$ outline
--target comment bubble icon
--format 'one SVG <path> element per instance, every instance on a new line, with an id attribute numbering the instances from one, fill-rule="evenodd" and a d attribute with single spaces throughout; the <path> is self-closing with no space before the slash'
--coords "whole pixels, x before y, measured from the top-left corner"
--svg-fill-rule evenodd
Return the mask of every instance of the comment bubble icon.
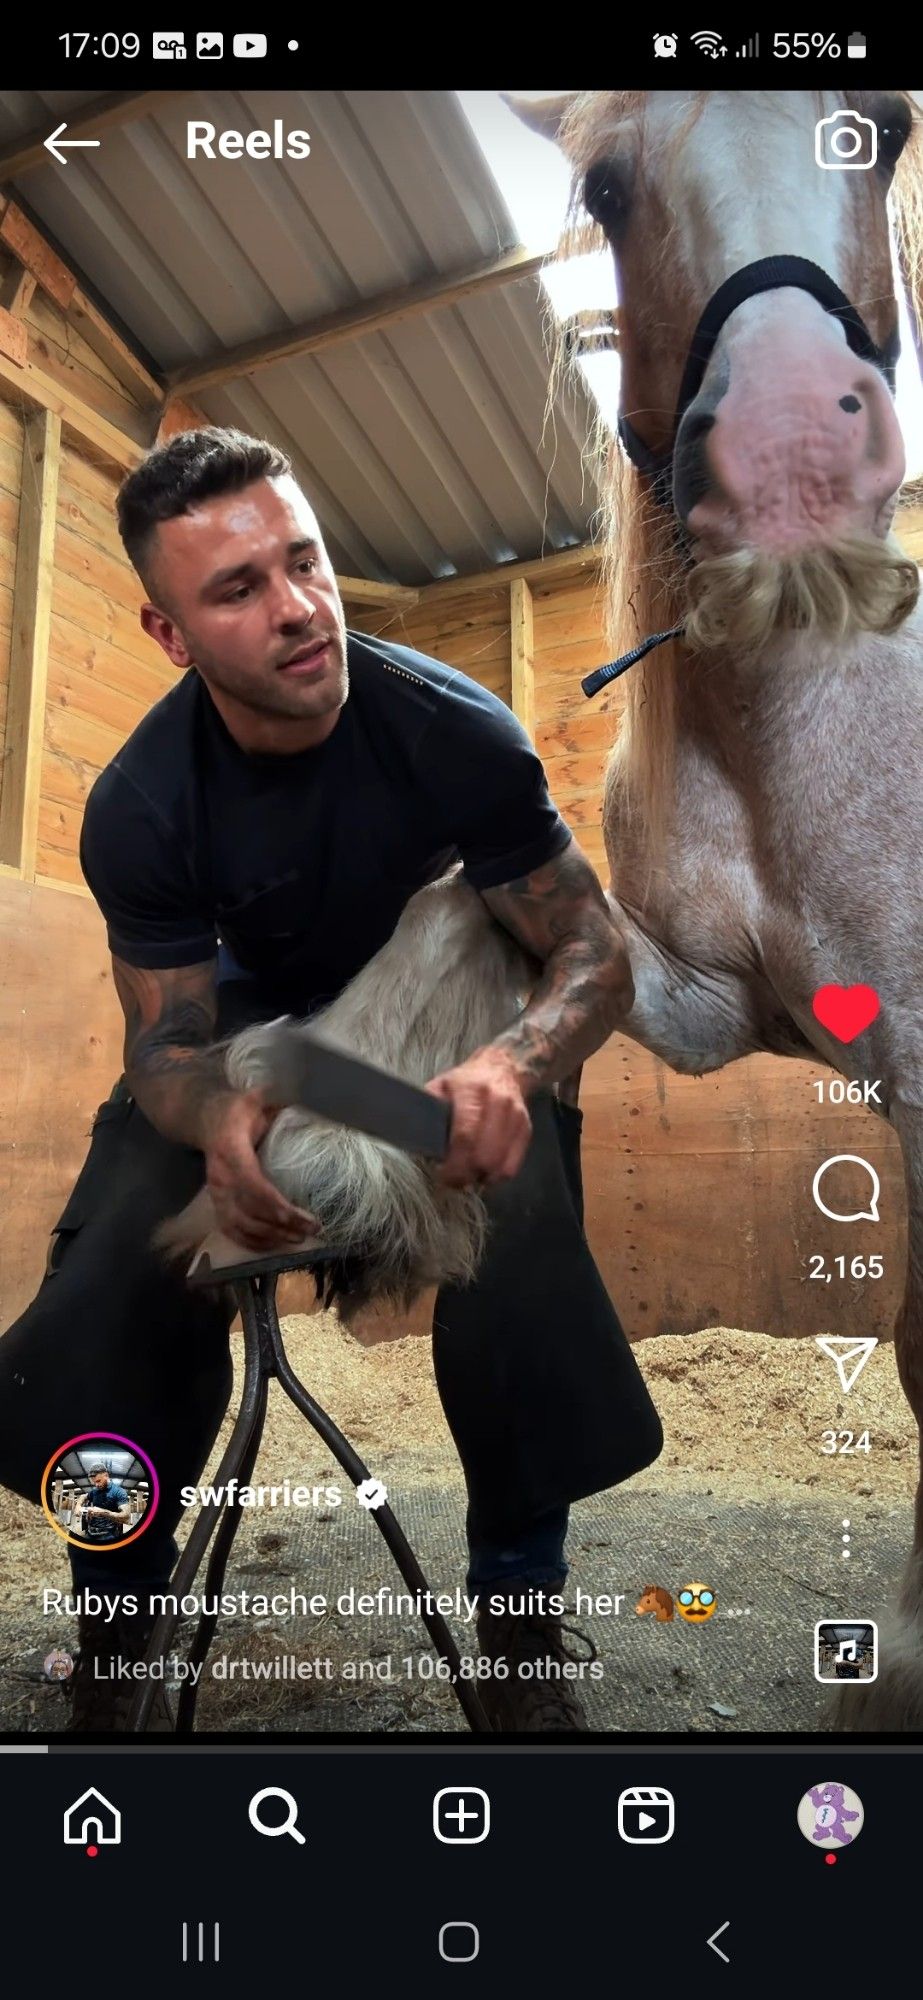
<path id="1" fill-rule="evenodd" d="M 854 1155 L 836 1155 L 825 1160 L 817 1170 L 812 1185 L 812 1193 L 815 1204 L 822 1213 L 832 1220 L 845 1223 L 864 1221 L 879 1222 L 880 1181 L 876 1171 L 865 1159 Z M 846 1212 L 831 1208 L 823 1199 L 820 1190 L 822 1180 L 830 1169 L 845 1163 L 861 1168 L 868 1179 L 871 1192 L 865 1191 L 868 1206 Z"/>

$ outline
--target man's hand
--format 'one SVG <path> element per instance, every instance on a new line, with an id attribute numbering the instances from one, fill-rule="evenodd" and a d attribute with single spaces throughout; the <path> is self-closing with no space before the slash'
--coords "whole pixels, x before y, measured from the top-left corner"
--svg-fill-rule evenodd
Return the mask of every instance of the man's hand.
<path id="1" fill-rule="evenodd" d="M 449 1151 L 439 1173 L 447 1186 L 462 1187 L 513 1178 L 521 1166 L 531 1138 L 531 1122 L 514 1060 L 500 1047 L 491 1044 L 475 1052 L 468 1060 L 424 1086 L 430 1093 L 449 1102 L 452 1108 Z"/>
<path id="2" fill-rule="evenodd" d="M 306 1235 L 318 1234 L 319 1225 L 309 1213 L 291 1204 L 264 1174 L 255 1151 L 278 1113 L 279 1106 L 266 1105 L 260 1091 L 228 1092 L 220 1099 L 215 1099 L 202 1114 L 207 1187 L 213 1201 L 219 1229 L 258 1255 L 302 1242 Z"/>

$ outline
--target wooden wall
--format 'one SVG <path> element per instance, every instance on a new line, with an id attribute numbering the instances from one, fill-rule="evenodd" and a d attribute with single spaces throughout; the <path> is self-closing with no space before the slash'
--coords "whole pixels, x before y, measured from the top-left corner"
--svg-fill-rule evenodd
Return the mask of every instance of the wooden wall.
<path id="1" fill-rule="evenodd" d="M 49 649 L 46 720 L 40 791 L 41 800 L 36 873 L 41 881 L 84 888 L 78 857 L 79 834 L 87 792 L 99 771 L 115 754 L 152 705 L 176 683 L 177 676 L 163 652 L 142 632 L 137 615 L 144 594 L 122 551 L 114 516 L 115 478 L 67 447 L 62 450 Z"/>
<path id="2" fill-rule="evenodd" d="M 16 411 L 0 400 L 0 760 L 5 752 L 15 567 L 22 471 L 22 424 Z"/>

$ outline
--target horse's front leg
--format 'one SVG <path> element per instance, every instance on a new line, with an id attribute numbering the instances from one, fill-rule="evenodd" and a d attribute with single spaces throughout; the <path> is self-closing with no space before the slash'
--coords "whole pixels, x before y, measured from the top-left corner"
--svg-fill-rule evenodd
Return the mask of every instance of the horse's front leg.
<path id="1" fill-rule="evenodd" d="M 875 1683 L 845 1686 L 836 1696 L 830 1721 L 835 1730 L 919 1732 L 923 1727 L 923 1454 L 916 1496 L 913 1545 L 895 1608 L 881 1620 L 879 1673 Z M 923 1105 L 912 1105 L 895 1092 L 890 1105 L 890 1119 L 901 1140 L 907 1192 L 908 1256 L 905 1290 L 895 1327 L 896 1360 L 900 1379 L 923 1441 Z"/>
<path id="2" fill-rule="evenodd" d="M 649 932 L 610 893 L 608 900 L 628 954 L 635 986 L 633 1005 L 615 1029 L 651 1051 L 677 1072 L 700 1075 L 761 1049 L 787 1054 L 808 1053 L 796 1027 L 764 982 L 745 970 L 746 950 L 741 932 L 738 966 L 732 964 L 734 939 L 729 938 L 725 964 L 686 961 Z"/>

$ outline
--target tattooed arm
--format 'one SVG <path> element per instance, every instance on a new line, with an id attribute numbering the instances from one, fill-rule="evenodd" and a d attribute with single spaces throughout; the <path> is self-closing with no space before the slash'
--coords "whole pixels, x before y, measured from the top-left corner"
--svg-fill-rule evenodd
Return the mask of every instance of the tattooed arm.
<path id="1" fill-rule="evenodd" d="M 275 1117 L 275 1107 L 265 1105 L 259 1091 L 236 1092 L 227 1080 L 222 1054 L 213 1041 L 217 1010 L 216 960 L 176 969 L 140 969 L 112 956 L 114 981 L 126 1020 L 124 1063 L 126 1085 L 145 1116 L 166 1138 L 205 1153 L 207 1184 L 220 1228 L 255 1253 L 302 1242 L 315 1226 L 311 1217 L 285 1199 L 262 1172 L 255 1150 Z"/>
<path id="2" fill-rule="evenodd" d="M 175 969 L 142 969 L 112 956 L 114 982 L 125 1016 L 124 1064 L 126 1085 L 146 1117 L 166 1138 L 205 1151 L 207 1112 L 233 1093 L 213 1044 L 217 1009 L 216 960 Z"/>
<path id="3" fill-rule="evenodd" d="M 458 1186 L 514 1177 L 523 1161 L 532 1129 L 526 1102 L 534 1090 L 565 1080 L 603 1043 L 633 1005 L 634 989 L 628 955 L 594 871 L 575 843 L 528 877 L 480 893 L 494 916 L 544 967 L 527 1007 L 509 1029 L 454 1070 L 433 1081 L 427 1088 L 452 1103 L 451 1144 L 442 1172 L 447 1184 Z"/>
<path id="4" fill-rule="evenodd" d="M 542 975 L 523 1014 L 492 1046 L 505 1051 L 512 1060 L 524 1094 L 564 1080 L 603 1044 L 633 1005 L 634 987 L 627 951 L 594 870 L 574 842 L 562 854 L 526 878 L 482 893 L 494 917 L 543 965 Z"/>

